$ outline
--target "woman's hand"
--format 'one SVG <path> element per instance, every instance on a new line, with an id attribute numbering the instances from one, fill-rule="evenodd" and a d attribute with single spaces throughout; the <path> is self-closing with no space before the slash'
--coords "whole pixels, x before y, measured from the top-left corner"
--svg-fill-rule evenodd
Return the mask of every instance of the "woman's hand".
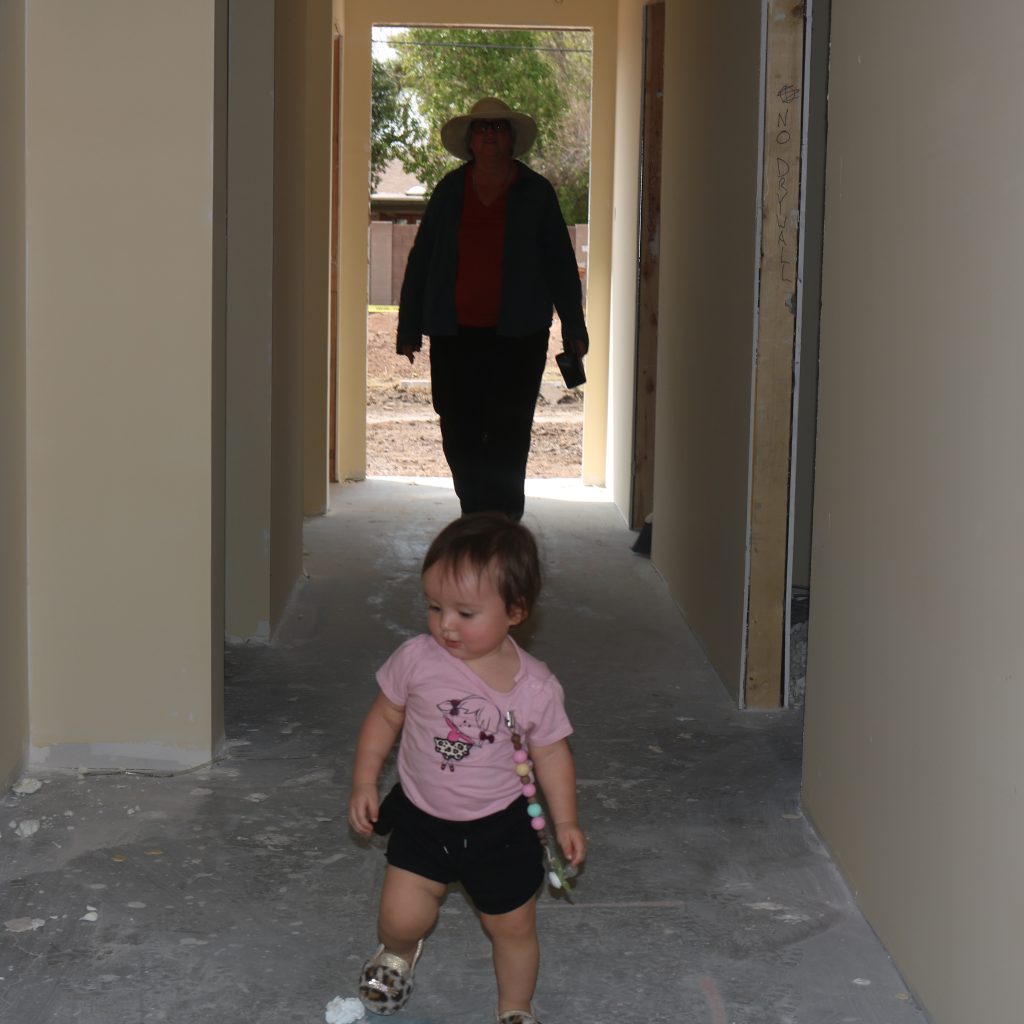
<path id="1" fill-rule="evenodd" d="M 585 341 L 581 339 L 573 339 L 571 340 L 563 338 L 563 350 L 574 354 L 580 358 L 584 357 L 587 353 L 588 347 Z"/>
<path id="2" fill-rule="evenodd" d="M 415 358 L 415 350 L 412 345 L 406 344 L 400 346 L 398 350 L 400 354 L 405 356 L 409 360 L 410 364 L 414 364 Z"/>
<path id="3" fill-rule="evenodd" d="M 377 785 L 372 783 L 362 783 L 354 785 L 350 794 L 348 804 L 348 821 L 353 830 L 360 835 L 369 837 L 373 832 L 373 824 L 378 820 L 379 806 L 379 795 Z"/>

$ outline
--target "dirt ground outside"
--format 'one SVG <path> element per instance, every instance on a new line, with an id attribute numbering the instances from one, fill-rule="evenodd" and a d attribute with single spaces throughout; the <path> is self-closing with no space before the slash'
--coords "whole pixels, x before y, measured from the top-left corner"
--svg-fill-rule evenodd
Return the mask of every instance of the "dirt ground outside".
<path id="1" fill-rule="evenodd" d="M 371 308 L 367 315 L 367 475 L 371 477 L 394 476 L 423 477 L 449 476 L 449 470 L 442 451 L 438 419 L 431 404 L 427 342 L 413 365 L 395 353 L 397 311 Z M 553 356 L 562 349 L 560 329 L 557 318 L 553 326 L 548 360 L 537 405 L 527 476 L 533 478 L 578 478 L 581 474 L 583 410 L 582 389 L 565 390 Z"/>

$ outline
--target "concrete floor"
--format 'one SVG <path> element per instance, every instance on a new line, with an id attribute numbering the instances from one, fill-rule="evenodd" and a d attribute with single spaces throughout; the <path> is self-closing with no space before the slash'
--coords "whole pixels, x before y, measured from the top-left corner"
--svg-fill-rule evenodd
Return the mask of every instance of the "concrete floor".
<path id="1" fill-rule="evenodd" d="M 374 670 L 399 642 L 423 628 L 418 565 L 430 537 L 458 512 L 453 493 L 444 487 L 380 480 L 336 489 L 332 514 L 307 524 L 307 573 L 277 640 L 271 647 L 233 646 L 227 654 L 228 749 L 216 764 L 176 777 L 74 773 L 42 775 L 38 793 L 0 797 L 0 1022 L 100 1024 L 274 1024 L 321 1021 L 330 998 L 353 995 L 357 968 L 373 945 L 376 896 L 385 863 L 379 842 L 362 843 L 346 830 L 344 806 L 356 730 L 374 691 Z M 799 809 L 801 722 L 797 712 L 745 713 L 734 709 L 648 560 L 630 552 L 633 536 L 600 491 L 548 487 L 529 499 L 526 520 L 540 540 L 548 574 L 540 609 L 519 639 L 560 675 L 575 725 L 582 815 L 592 846 L 574 906 L 545 893 L 539 913 L 544 960 L 536 1004 L 544 1024 L 680 1024 L 924 1024 L 920 1012 Z M 453 891 L 421 961 L 414 1000 L 395 1020 L 410 1024 L 485 1024 L 493 1019 L 494 993 L 488 945 L 464 897 Z M 23 839 L 13 829 L 22 820 L 40 821 L 39 831 Z"/>

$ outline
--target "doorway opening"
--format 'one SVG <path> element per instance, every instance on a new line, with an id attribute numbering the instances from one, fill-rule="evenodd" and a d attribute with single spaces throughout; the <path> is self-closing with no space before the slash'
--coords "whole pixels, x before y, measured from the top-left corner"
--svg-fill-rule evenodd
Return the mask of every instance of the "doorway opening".
<path id="1" fill-rule="evenodd" d="M 437 416 L 431 405 L 428 340 L 412 365 L 395 351 L 399 296 L 406 263 L 429 193 L 441 176 L 459 164 L 440 145 L 437 129 L 448 117 L 463 113 L 479 98 L 492 95 L 533 116 L 538 124 L 538 141 L 521 159 L 554 185 L 575 249 L 585 301 L 588 236 L 592 33 L 588 30 L 531 30 L 377 25 L 373 27 L 369 263 L 370 268 L 367 313 L 366 476 L 447 477 Z M 554 356 L 561 350 L 561 333 L 556 314 L 534 421 L 527 478 L 580 478 L 582 470 L 584 390 L 564 387 Z"/>

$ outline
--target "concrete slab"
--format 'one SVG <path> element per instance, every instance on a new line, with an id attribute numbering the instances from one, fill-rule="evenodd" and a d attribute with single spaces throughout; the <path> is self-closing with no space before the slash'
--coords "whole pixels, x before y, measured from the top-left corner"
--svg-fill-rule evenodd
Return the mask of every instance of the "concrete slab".
<path id="1" fill-rule="evenodd" d="M 459 511 L 449 485 L 377 480 L 335 489 L 332 513 L 307 525 L 308 573 L 272 646 L 230 648 L 226 657 L 229 742 L 224 760 L 183 776 L 45 773 L 39 791 L 0 797 L 0 1023 L 77 1022 L 81 1024 L 274 1024 L 321 1021 L 330 998 L 353 995 L 358 966 L 373 947 L 376 899 L 384 865 L 380 841 L 362 842 L 348 833 L 343 812 L 356 730 L 374 692 L 373 671 L 399 642 L 423 628 L 418 566 L 430 537 Z M 541 541 L 548 576 L 540 608 L 519 639 L 563 680 L 576 730 L 582 816 L 593 846 L 573 905 L 545 894 L 539 913 L 544 959 L 536 1006 L 546 1024 L 639 1022 L 733 1024 L 918 1024 L 926 1022 L 799 808 L 801 718 L 797 712 L 747 713 L 734 709 L 651 564 L 629 551 L 634 536 L 598 490 L 550 483 L 533 491 L 525 520 Z M 482 1024 L 493 1019 L 494 986 L 488 945 L 464 897 L 451 894 L 420 964 L 414 1001 L 394 1020 L 410 1024 Z M 23 821 L 40 822 L 34 834 L 17 834 Z"/>

